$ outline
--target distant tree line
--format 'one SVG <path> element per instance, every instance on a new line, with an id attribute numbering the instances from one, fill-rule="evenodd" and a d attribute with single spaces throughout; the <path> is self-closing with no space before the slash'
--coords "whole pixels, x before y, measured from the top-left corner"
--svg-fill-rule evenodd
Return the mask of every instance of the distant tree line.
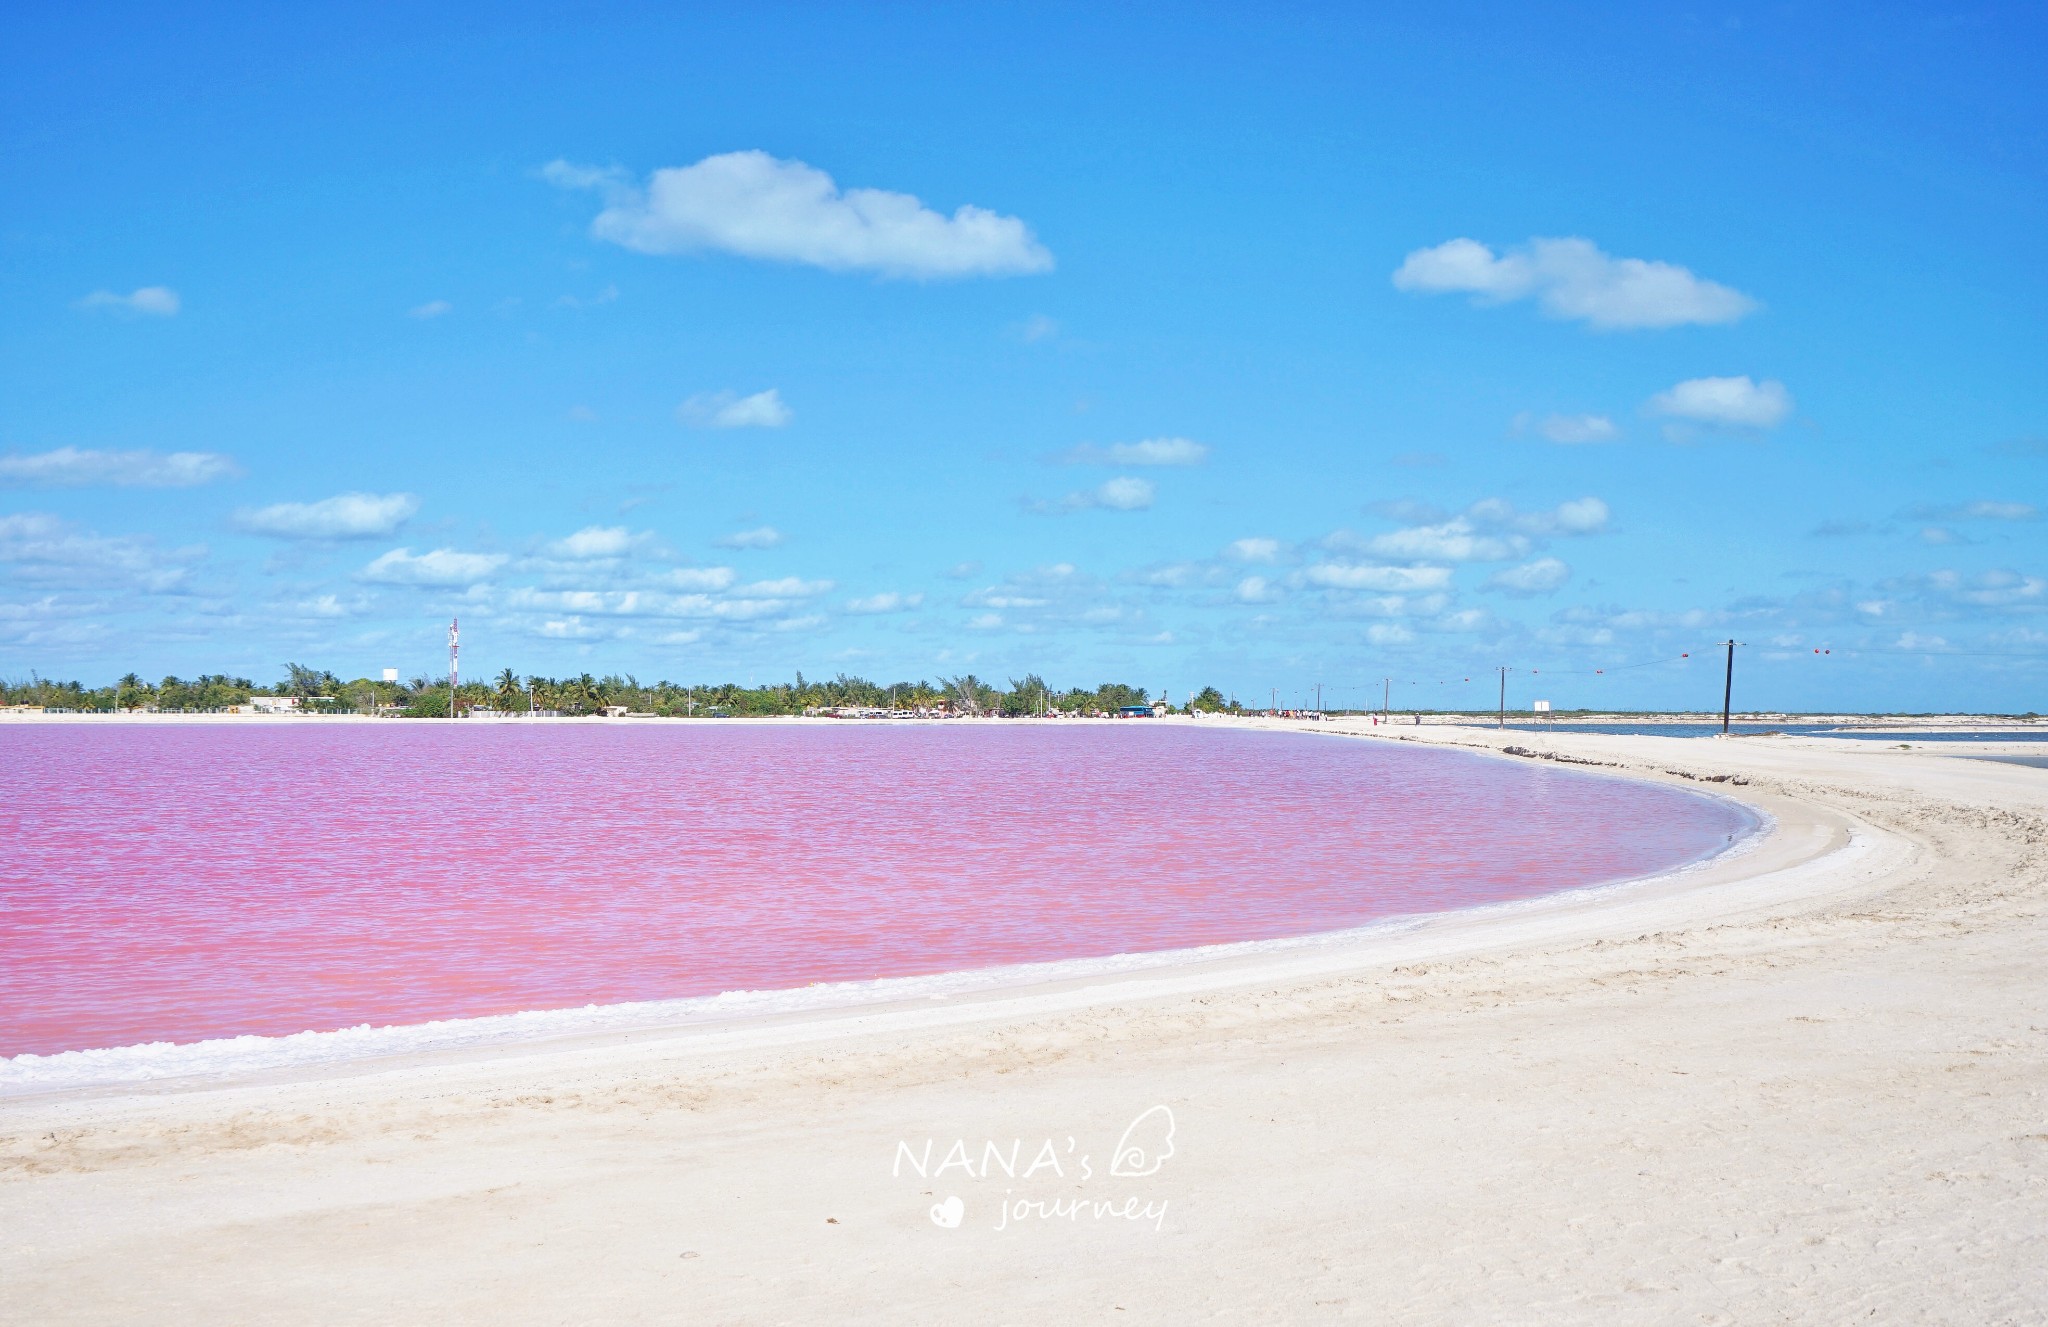
<path id="1" fill-rule="evenodd" d="M 1036 674 L 999 683 L 972 675 L 884 684 L 843 673 L 829 680 L 806 679 L 800 671 L 791 682 L 756 686 L 728 682 L 696 686 L 663 680 L 645 685 L 632 675 L 522 676 L 507 668 L 490 681 L 464 683 L 452 700 L 460 712 L 545 710 L 570 715 L 600 714 L 610 711 L 698 718 L 797 715 L 848 708 L 1015 717 L 1047 713 L 1090 715 L 1152 703 L 1148 689 L 1120 683 L 1056 690 Z M 109 687 L 88 688 L 78 681 L 55 681 L 32 675 L 28 681 L 0 681 L 0 704 L 74 711 L 217 712 L 248 704 L 257 696 L 296 697 L 302 710 L 333 713 L 397 713 L 407 717 L 448 717 L 452 701 L 447 680 L 418 676 L 400 683 L 360 678 L 345 682 L 332 672 L 290 663 L 278 683 L 260 687 L 248 679 L 210 673 L 188 681 L 171 675 L 154 684 L 131 672 Z M 1182 712 L 1238 712 L 1241 707 L 1210 686 L 1187 700 Z"/>

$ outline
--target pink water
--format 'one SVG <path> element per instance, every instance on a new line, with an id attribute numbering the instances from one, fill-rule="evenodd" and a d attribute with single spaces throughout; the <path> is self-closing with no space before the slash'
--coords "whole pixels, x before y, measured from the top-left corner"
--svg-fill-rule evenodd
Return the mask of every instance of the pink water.
<path id="1" fill-rule="evenodd" d="M 1749 827 L 1748 814 L 1722 801 L 1664 788 L 1414 746 L 1146 724 L 801 728 L 718 723 L 603 725 L 389 723 L 370 725 L 25 726 L 0 730 L 0 1055 L 433 1020 L 1168 949 L 1333 930 L 1396 915 L 1499 902 L 1656 872 L 1713 853 Z"/>

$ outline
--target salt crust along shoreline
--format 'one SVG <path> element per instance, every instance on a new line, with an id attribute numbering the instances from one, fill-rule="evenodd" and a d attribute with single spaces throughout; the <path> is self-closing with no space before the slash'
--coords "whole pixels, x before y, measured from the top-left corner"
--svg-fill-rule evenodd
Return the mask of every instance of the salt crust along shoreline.
<path id="1" fill-rule="evenodd" d="M 1714 787 L 1771 817 L 1769 836 L 1704 868 L 1637 885 L 1423 920 L 1386 933 L 871 1007 L 625 1031 L 320 1067 L 289 1078 L 28 1098 L 0 1105 L 0 1321 L 1010 1321 L 1078 1310 L 1123 1321 L 1380 1319 L 2024 1321 L 2048 1312 L 2048 921 L 2048 770 L 1806 737 L 1711 741 L 1441 727 L 1372 729 L 1355 721 L 1318 726 L 1325 735 L 1533 749 L 1631 778 L 1746 777 Z M 1170 1157 L 1141 1179 L 978 1170 L 905 1178 L 898 1146 L 1058 1141 L 1107 1159 L 1127 1122 L 1162 1104 L 1175 1123 Z M 1161 1220 L 1011 1218 L 1011 1202 L 1129 1199 L 1163 1207 Z"/>

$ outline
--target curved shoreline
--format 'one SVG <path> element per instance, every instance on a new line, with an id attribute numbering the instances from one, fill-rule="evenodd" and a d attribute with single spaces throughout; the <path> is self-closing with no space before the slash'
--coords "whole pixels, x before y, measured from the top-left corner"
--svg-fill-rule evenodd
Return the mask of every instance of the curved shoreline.
<path id="1" fill-rule="evenodd" d="M 1498 752 L 1512 738 L 1616 773 L 1686 783 L 1742 775 L 1730 792 L 1776 819 L 1751 850 L 1681 877 L 1485 916 L 1442 916 L 1396 934 L 1011 992 L 750 1023 L 564 1039 L 510 1051 L 445 1052 L 290 1078 L 0 1102 L 0 1226 L 29 1233 L 0 1245 L 0 1278 L 21 1321 L 788 1321 L 1017 1320 L 1117 1305 L 1134 1321 L 1316 1320 L 1361 1313 L 1410 1321 L 2033 1321 L 2048 1297 L 2048 1141 L 2039 1114 L 2048 1074 L 2048 771 L 1818 739 L 1736 741 L 1494 734 L 1467 728 L 1432 739 Z M 1171 1164 L 1143 1181 L 891 1172 L 896 1146 L 1056 1137 L 1098 1154 L 1159 1105 L 1180 1125 Z M 1011 1192 L 1023 1198 L 1140 1196 L 1171 1211 L 1159 1225 L 997 1225 Z M 927 1213 L 955 1198 L 966 1219 L 949 1230 Z"/>
<path id="2" fill-rule="evenodd" d="M 0 1104 L 146 1097 L 568 1055 L 603 1054 L 625 1048 L 678 1050 L 792 1045 L 875 1032 L 906 1032 L 1072 1011 L 1098 1002 L 1191 996 L 1248 985 L 1292 982 L 1394 963 L 1444 958 L 1572 934 L 1588 923 L 1618 926 L 1667 924 L 1696 903 L 1692 895 L 1775 875 L 1864 844 L 1840 828 L 1817 838 L 1803 810 L 1768 799 L 1705 789 L 1647 771 L 1573 765 L 1571 772 L 1670 785 L 1743 808 L 1754 822 L 1747 833 L 1710 856 L 1650 875 L 1568 888 L 1530 898 L 1386 918 L 1340 930 L 1181 948 L 765 990 L 296 1033 L 98 1048 L 0 1059 Z M 1344 739 L 1417 740 L 1396 731 L 1239 720 L 1229 725 Z M 1743 909 L 1765 903 L 1738 891 L 1722 900 Z M 1478 743 L 1474 753 L 1499 757 L 1497 748 Z M 1800 875 L 1792 896 L 1811 887 Z M 1786 840 L 1787 814 L 1797 842 Z"/>

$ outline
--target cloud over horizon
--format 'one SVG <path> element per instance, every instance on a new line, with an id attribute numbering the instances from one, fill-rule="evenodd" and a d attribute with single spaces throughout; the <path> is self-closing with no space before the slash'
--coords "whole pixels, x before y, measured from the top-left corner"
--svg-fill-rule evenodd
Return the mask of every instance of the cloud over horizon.
<path id="1" fill-rule="evenodd" d="M 927 207 L 914 195 L 873 188 L 841 188 L 828 173 L 800 161 L 780 159 L 758 149 L 712 155 L 688 166 L 656 169 L 640 187 L 621 170 L 581 167 L 558 159 L 542 169 L 543 178 L 560 187 L 601 191 L 606 204 L 590 226 L 594 237 L 643 253 L 661 255 L 718 251 L 754 259 L 810 265 L 833 271 L 868 271 L 889 277 L 936 279 L 1037 273 L 1052 270 L 1053 258 L 1021 219 L 965 204 L 948 217 Z"/>

